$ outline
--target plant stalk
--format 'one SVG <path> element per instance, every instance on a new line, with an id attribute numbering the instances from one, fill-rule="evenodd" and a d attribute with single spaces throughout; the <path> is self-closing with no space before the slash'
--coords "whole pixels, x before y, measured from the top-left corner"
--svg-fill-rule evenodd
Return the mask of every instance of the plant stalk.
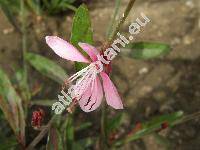
<path id="1" fill-rule="evenodd" d="M 112 32 L 112 28 L 113 28 L 115 24 L 115 20 L 116 20 L 118 15 L 121 2 L 121 0 L 116 0 L 115 5 L 115 10 L 112 18 L 110 23 L 109 24 L 107 31 L 106 36 L 108 39 L 110 37 Z"/>
<path id="2" fill-rule="evenodd" d="M 21 10 L 20 12 L 21 22 L 22 38 L 22 51 L 24 70 L 24 81 L 27 81 L 27 65 L 25 60 L 25 56 L 27 48 L 27 37 L 26 24 L 25 7 L 24 0 L 21 0 Z"/>
<path id="3" fill-rule="evenodd" d="M 28 86 L 28 65 L 25 59 L 25 56 L 27 52 L 27 24 L 26 22 L 27 18 L 25 8 L 25 2 L 26 1 L 22 0 L 20 2 L 20 13 L 21 25 L 21 29 L 22 45 L 22 51 L 23 67 L 23 78 L 22 83 L 23 87 L 22 88 L 24 89 L 25 93 L 25 109 L 27 109 L 27 106 L 30 98 Z"/>
<path id="4" fill-rule="evenodd" d="M 128 16 L 128 15 L 130 12 L 132 8 L 134 3 L 135 3 L 136 0 L 130 0 L 124 12 L 117 25 L 111 36 L 108 40 L 108 44 L 110 45 L 114 40 L 121 27 L 125 21 Z"/>
<path id="5" fill-rule="evenodd" d="M 34 148 L 43 138 L 48 132 L 53 122 L 56 117 L 55 115 L 54 115 L 43 130 L 39 133 L 37 137 L 35 138 L 34 139 L 29 145 L 26 149 L 26 150 L 30 150 L 34 149 Z"/>
<path id="6" fill-rule="evenodd" d="M 105 102 L 102 103 L 101 116 L 101 137 L 100 142 L 101 146 L 100 144 L 101 148 L 102 149 L 106 149 L 107 134 L 106 133 L 106 107 Z"/>

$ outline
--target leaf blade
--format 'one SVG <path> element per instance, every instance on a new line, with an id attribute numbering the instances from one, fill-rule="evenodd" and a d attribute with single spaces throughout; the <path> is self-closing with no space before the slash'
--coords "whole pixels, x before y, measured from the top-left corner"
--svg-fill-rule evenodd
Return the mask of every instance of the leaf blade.
<path id="1" fill-rule="evenodd" d="M 73 45 L 78 46 L 78 42 L 85 42 L 89 44 L 93 44 L 93 35 L 91 27 L 91 23 L 88 9 L 87 9 L 86 5 L 82 4 L 77 10 L 73 19 L 73 22 L 71 36 L 70 40 Z"/>
<path id="2" fill-rule="evenodd" d="M 151 133 L 154 133 L 155 131 L 160 129 L 163 123 L 167 123 L 168 126 L 171 127 L 175 124 L 176 121 L 181 119 L 183 116 L 183 112 L 181 111 L 177 111 L 179 112 L 175 112 L 170 114 L 160 116 L 152 119 L 152 120 L 141 124 L 141 129 L 140 129 L 137 131 L 131 134 L 130 134 L 121 140 L 117 141 L 116 141 L 115 145 L 118 146 L 123 144 L 126 143 L 133 141 Z"/>
<path id="3" fill-rule="evenodd" d="M 1 69 L 0 70 L 0 96 L 1 94 L 0 101 L 0 106 L 3 111 L 6 118 L 8 120 L 11 127 L 15 133 L 15 134 L 19 136 L 22 141 L 23 144 L 25 144 L 25 120 L 24 111 L 22 105 L 22 101 L 21 99 L 16 92 L 11 83 L 8 77 L 5 72 Z M 10 110 L 11 107 L 11 112 Z"/>
<path id="4" fill-rule="evenodd" d="M 89 12 L 86 6 L 87 5 L 82 4 L 76 11 L 74 18 L 73 17 L 73 22 L 71 35 L 70 42 L 75 46 L 80 48 L 78 49 L 81 49 L 78 45 L 79 42 L 85 42 L 83 43 L 93 44 L 93 34 L 91 26 L 91 20 L 89 14 Z M 76 70 L 80 70 L 85 67 L 85 64 L 76 62 L 75 64 L 76 68 Z M 85 55 L 86 55 L 83 51 L 81 52 Z"/>
<path id="5" fill-rule="evenodd" d="M 0 6 L 2 9 L 8 20 L 13 26 L 14 27 L 18 30 L 17 31 L 21 32 L 20 27 L 18 25 L 17 21 L 15 17 L 14 10 L 12 7 L 14 6 L 12 5 L 16 5 L 17 7 L 17 2 L 12 3 L 14 2 L 8 2 L 7 0 L 7 2 L 3 0 L 0 0 Z"/>
<path id="6" fill-rule="evenodd" d="M 49 132 L 46 148 L 48 150 L 64 150 L 63 147 L 62 140 L 61 136 L 59 132 L 55 127 L 51 127 Z"/>
<path id="7" fill-rule="evenodd" d="M 136 42 L 138 43 L 130 44 L 126 47 L 132 49 L 129 54 L 129 57 L 136 59 L 149 59 L 156 58 L 158 57 L 167 55 L 171 50 L 170 46 L 166 44 L 160 43 L 144 42 Z"/>
<path id="8" fill-rule="evenodd" d="M 61 84 L 62 84 L 66 77 L 66 73 L 63 68 L 62 68 L 52 61 L 51 60 L 37 54 L 31 53 L 27 53 L 25 57 L 28 62 L 38 71 L 44 75 L 57 82 Z"/>
<path id="9" fill-rule="evenodd" d="M 123 119 L 123 113 L 120 113 L 118 114 L 112 118 L 107 120 L 106 127 L 107 125 L 106 130 L 106 132 L 109 136 L 109 132 L 110 133 L 114 130 L 118 128 L 121 124 Z"/>

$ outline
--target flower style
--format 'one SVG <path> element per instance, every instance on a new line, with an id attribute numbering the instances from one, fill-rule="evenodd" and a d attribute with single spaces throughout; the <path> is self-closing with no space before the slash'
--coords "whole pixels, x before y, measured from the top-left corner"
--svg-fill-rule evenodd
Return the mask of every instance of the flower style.
<path id="1" fill-rule="evenodd" d="M 86 43 L 79 43 L 79 45 L 89 56 L 91 60 L 88 59 L 83 55 L 72 45 L 66 41 L 56 36 L 47 36 L 46 38 L 46 42 L 53 51 L 59 56 L 63 58 L 68 60 L 86 63 L 90 63 L 90 65 L 69 78 L 69 81 L 73 81 L 78 78 L 81 74 L 85 74 L 82 76 L 84 77 L 79 79 L 76 83 L 76 87 L 81 86 L 82 91 L 79 93 L 78 102 L 80 106 L 83 111 L 88 112 L 92 111 L 98 108 L 102 102 L 103 96 L 102 84 L 101 84 L 97 71 L 95 68 L 99 66 L 95 64 L 97 63 L 95 62 L 99 61 L 97 55 L 98 57 L 99 53 L 98 50 L 94 47 Z M 120 97 L 115 86 L 112 82 L 107 74 L 103 69 L 100 73 L 101 79 L 102 77 L 103 87 L 107 104 L 116 109 L 123 109 L 123 105 Z"/>

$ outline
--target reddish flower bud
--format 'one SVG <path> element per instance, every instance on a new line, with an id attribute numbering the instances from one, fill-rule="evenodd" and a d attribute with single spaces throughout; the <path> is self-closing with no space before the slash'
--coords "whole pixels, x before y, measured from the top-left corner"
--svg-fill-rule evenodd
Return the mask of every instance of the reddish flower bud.
<path id="1" fill-rule="evenodd" d="M 128 134 L 128 136 L 130 136 L 134 134 L 140 130 L 142 129 L 142 123 L 138 122 L 138 124 L 137 122 L 135 126 Z"/>
<path id="2" fill-rule="evenodd" d="M 160 126 L 162 126 L 160 128 L 155 131 L 158 132 L 159 132 L 169 127 L 169 123 L 167 122 L 163 122 L 163 124 L 162 122 Z"/>
<path id="3" fill-rule="evenodd" d="M 168 128 L 169 125 L 168 122 L 164 122 L 161 124 L 161 128 L 164 129 Z"/>
<path id="4" fill-rule="evenodd" d="M 31 124 L 34 128 L 38 128 L 42 126 L 41 125 L 45 115 L 43 110 L 39 108 L 38 110 L 33 112 L 32 115 L 32 119 Z"/>

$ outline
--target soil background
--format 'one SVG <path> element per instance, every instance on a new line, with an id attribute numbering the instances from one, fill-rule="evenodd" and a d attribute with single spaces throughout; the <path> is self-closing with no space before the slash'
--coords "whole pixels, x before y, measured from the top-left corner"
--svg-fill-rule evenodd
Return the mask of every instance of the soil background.
<path id="1" fill-rule="evenodd" d="M 172 50 L 168 57 L 163 58 L 143 61 L 139 60 L 135 60 L 118 55 L 113 62 L 113 71 L 112 75 L 114 82 L 122 96 L 125 107 L 125 111 L 127 115 L 127 124 L 145 120 L 158 115 L 181 110 L 186 114 L 191 114 L 200 110 L 200 19 L 200 0 L 141 0 L 136 2 L 126 22 L 121 31 L 121 33 L 127 34 L 129 25 L 139 16 L 141 12 L 145 13 L 151 20 L 138 36 L 135 41 L 154 41 L 171 44 Z M 66 69 L 70 73 L 74 72 L 71 62 L 65 61 L 59 58 L 46 46 L 44 36 L 54 34 L 69 40 L 73 14 L 65 14 L 61 16 L 47 17 L 40 23 L 30 20 L 33 34 L 30 33 L 28 39 L 31 41 L 29 45 L 29 51 L 41 54 L 55 61 Z M 16 31 L 5 33 L 7 30 L 12 29 L 12 25 L 7 20 L 3 13 L 0 11 L 0 64 L 12 77 L 12 71 L 21 66 L 21 41 L 20 36 Z M 200 119 L 196 119 L 177 126 L 171 129 L 168 129 L 162 133 L 170 144 L 172 149 L 183 150 L 200 150 Z M 114 5 L 114 0 L 96 0 L 88 2 L 94 33 L 95 44 L 98 46 L 105 41 L 105 32 L 112 16 Z M 153 135 L 150 135 L 127 145 L 122 149 L 149 150 L 161 150 L 166 148 L 163 145 L 158 143 Z M 52 91 L 52 83 L 48 80 L 34 72 L 30 78 L 33 80 L 40 80 L 48 85 L 47 92 Z M 123 0 L 120 10 L 122 13 L 129 0 Z M 54 98 L 57 94 L 57 91 L 53 90 L 52 94 L 42 95 Z"/>

